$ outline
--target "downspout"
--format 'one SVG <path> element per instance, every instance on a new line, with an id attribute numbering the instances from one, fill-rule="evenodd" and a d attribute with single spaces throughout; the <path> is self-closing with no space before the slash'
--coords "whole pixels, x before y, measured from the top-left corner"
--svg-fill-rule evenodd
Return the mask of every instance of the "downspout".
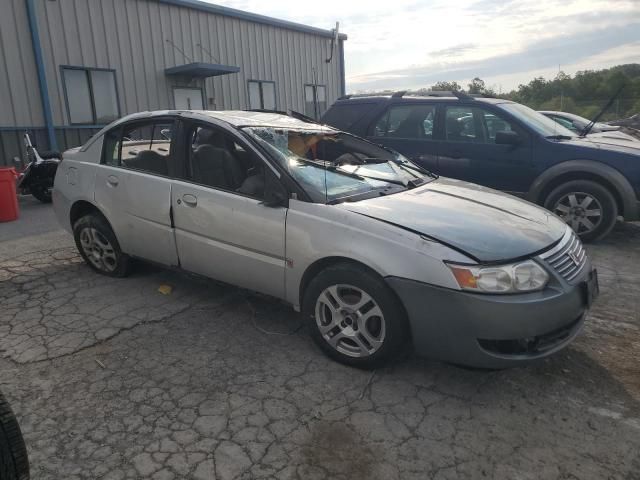
<path id="1" fill-rule="evenodd" d="M 346 95 L 346 84 L 345 67 L 344 44 L 344 40 L 339 40 L 340 60 L 340 64 L 341 86 L 341 96 Z"/>
<path id="2" fill-rule="evenodd" d="M 57 150 L 57 144 L 53 122 L 47 82 L 40 40 L 36 14 L 35 0 L 26 0 L 28 18 L 37 70 L 41 99 L 45 122 L 49 143 L 49 150 Z"/>

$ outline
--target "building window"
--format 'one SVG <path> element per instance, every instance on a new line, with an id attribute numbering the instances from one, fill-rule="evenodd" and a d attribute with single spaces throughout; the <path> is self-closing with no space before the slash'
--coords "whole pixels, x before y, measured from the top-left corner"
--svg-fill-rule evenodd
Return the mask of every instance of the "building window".
<path id="1" fill-rule="evenodd" d="M 319 119 L 323 115 L 327 108 L 326 93 L 326 86 L 320 85 L 307 84 L 305 87 L 305 115 L 315 119 Z"/>
<path id="2" fill-rule="evenodd" d="M 116 87 L 115 72 L 111 70 L 76 67 L 61 67 L 70 124 L 107 124 L 119 117 L 119 107 Z"/>
<path id="3" fill-rule="evenodd" d="M 249 80 L 248 82 L 249 104 L 249 108 L 251 109 L 276 110 L 275 86 L 275 82 L 271 81 Z"/>

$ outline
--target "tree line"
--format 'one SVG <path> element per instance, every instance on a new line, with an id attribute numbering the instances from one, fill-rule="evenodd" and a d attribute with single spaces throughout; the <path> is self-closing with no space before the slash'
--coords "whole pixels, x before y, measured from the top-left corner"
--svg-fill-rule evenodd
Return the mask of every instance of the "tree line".
<path id="1" fill-rule="evenodd" d="M 558 110 L 577 114 L 590 119 L 597 115 L 614 93 L 623 85 L 626 85 L 618 98 L 603 116 L 601 120 L 610 120 L 629 117 L 640 112 L 640 64 L 626 64 L 600 70 L 589 70 L 579 71 L 573 76 L 560 71 L 554 79 L 548 80 L 543 77 L 534 78 L 527 84 L 522 84 L 510 92 L 503 94 L 496 93 L 495 87 L 487 86 L 481 78 L 476 77 L 467 86 L 466 93 L 480 94 L 512 100 L 538 110 Z M 440 81 L 429 88 L 419 89 L 415 93 L 419 94 L 431 90 L 466 91 L 458 82 Z"/>

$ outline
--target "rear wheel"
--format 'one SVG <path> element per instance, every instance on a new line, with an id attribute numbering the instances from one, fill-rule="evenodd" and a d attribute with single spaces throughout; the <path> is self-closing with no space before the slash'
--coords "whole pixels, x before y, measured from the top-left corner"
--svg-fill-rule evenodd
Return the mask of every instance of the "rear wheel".
<path id="1" fill-rule="evenodd" d="M 122 252 L 115 235 L 108 223 L 100 214 L 89 214 L 80 218 L 75 224 L 73 229 L 75 242 L 80 253 L 87 264 L 97 272 L 108 276 L 123 277 L 129 274 L 130 258 Z"/>
<path id="2" fill-rule="evenodd" d="M 341 363 L 361 368 L 377 368 L 392 359 L 406 340 L 408 330 L 405 312 L 399 301 L 383 280 L 365 268 L 350 264 L 340 264 L 329 267 L 318 274 L 310 283 L 306 290 L 303 301 L 303 314 L 308 323 L 312 338 L 327 355 Z"/>
<path id="3" fill-rule="evenodd" d="M 564 220 L 580 237 L 584 241 L 592 241 L 600 239 L 607 235 L 615 225 L 618 214 L 617 204 L 613 195 L 607 188 L 596 182 L 588 180 L 574 180 L 561 185 L 553 190 L 547 197 L 544 206 Z"/>
<path id="4" fill-rule="evenodd" d="M 36 187 L 35 186 L 30 189 L 31 194 L 38 200 L 43 203 L 52 203 L 52 195 L 51 188 L 43 187 L 40 186 Z"/>
<path id="5" fill-rule="evenodd" d="M 0 479 L 5 480 L 25 480 L 29 479 L 29 468 L 27 452 L 24 440 L 20 429 L 16 419 L 9 405 L 2 394 L 0 392 Z"/>

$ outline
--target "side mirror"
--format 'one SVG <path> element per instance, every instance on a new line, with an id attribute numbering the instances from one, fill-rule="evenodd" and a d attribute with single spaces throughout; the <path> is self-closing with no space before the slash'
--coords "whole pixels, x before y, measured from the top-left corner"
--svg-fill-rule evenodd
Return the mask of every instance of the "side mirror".
<path id="1" fill-rule="evenodd" d="M 497 131 L 495 137 L 495 143 L 503 145 L 512 145 L 514 146 L 520 144 L 522 141 L 521 137 L 515 132 L 511 131 Z"/>

